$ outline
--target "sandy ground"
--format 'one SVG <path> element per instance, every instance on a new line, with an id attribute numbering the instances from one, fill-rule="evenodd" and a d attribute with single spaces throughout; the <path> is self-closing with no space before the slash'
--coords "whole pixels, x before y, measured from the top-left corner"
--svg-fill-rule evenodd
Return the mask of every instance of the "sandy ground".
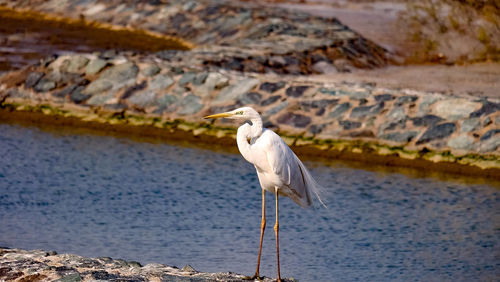
<path id="1" fill-rule="evenodd" d="M 451 66 L 432 64 L 434 65 L 416 65 L 392 66 L 382 69 L 357 71 L 353 73 L 345 73 L 325 76 L 335 81 L 358 81 L 375 82 L 378 86 L 392 88 L 411 88 L 424 91 L 433 91 L 458 95 L 473 95 L 479 97 L 488 97 L 500 99 L 500 63 L 478 63 L 460 66 L 456 65 Z M 406 29 L 398 22 L 399 13 L 405 10 L 405 4 L 403 0 L 382 1 L 374 0 L 357 0 L 353 1 L 341 0 L 306 1 L 302 2 L 293 1 L 281 1 L 265 4 L 299 10 L 323 17 L 335 17 L 348 26 L 373 41 L 394 53 L 402 60 L 412 52 L 414 46 L 406 40 Z"/>

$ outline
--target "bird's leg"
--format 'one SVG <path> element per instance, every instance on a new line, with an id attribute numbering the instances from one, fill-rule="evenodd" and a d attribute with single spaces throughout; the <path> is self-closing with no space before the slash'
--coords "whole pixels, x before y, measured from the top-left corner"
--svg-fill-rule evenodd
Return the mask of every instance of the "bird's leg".
<path id="1" fill-rule="evenodd" d="M 278 211 L 278 188 L 275 188 L 276 207 L 276 222 L 274 227 L 276 240 L 277 254 L 277 281 L 279 282 L 281 281 L 280 274 L 280 270 L 279 251 L 279 230 Z"/>
<path id="2" fill-rule="evenodd" d="M 265 229 L 266 224 L 265 213 L 265 191 L 266 190 L 262 189 L 262 211 L 261 230 L 260 241 L 258 257 L 257 265 L 255 274 L 251 277 L 245 277 L 251 280 L 260 279 L 259 269 L 260 269 L 261 250 L 262 250 L 263 237 Z"/>

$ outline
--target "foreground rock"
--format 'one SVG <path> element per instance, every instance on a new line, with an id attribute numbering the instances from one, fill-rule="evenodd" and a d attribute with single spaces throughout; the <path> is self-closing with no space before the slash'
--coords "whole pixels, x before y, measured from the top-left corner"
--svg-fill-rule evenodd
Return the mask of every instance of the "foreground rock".
<path id="1" fill-rule="evenodd" d="M 0 281 L 58 281 L 62 282 L 77 281 L 187 281 L 249 281 L 243 280 L 244 276 L 228 272 L 226 273 L 204 273 L 194 270 L 191 266 L 187 265 L 181 269 L 174 267 L 155 263 L 144 265 L 134 261 L 128 261 L 106 257 L 94 258 L 88 258 L 71 254 L 58 254 L 54 251 L 48 252 L 40 250 L 33 250 L 29 251 L 25 250 L 0 248 Z M 265 277 L 263 281 L 274 281 Z M 288 279 L 285 281 L 295 281 Z"/>

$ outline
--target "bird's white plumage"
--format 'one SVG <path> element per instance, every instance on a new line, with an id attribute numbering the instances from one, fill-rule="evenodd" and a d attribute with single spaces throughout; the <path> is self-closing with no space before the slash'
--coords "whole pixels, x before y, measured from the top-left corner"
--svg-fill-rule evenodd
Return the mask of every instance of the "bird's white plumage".
<path id="1" fill-rule="evenodd" d="M 237 137 L 237 142 L 240 152 L 246 160 L 254 165 L 257 171 L 258 177 L 262 188 L 273 193 L 277 188 L 279 194 L 290 198 L 299 205 L 303 207 L 309 206 L 313 203 L 311 193 L 314 193 L 322 204 L 319 195 L 319 186 L 302 163 L 286 143 L 273 131 L 262 127 L 262 121 L 260 115 L 253 109 L 249 107 L 243 107 L 220 115 L 227 118 L 236 119 L 243 121 L 248 121 L 252 124 L 245 123 L 238 128 Z"/>

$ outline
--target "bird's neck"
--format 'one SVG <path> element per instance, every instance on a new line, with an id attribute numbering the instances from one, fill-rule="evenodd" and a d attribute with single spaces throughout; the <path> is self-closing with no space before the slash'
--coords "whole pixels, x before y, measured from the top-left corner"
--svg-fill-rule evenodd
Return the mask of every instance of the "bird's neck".
<path id="1" fill-rule="evenodd" d="M 263 125 L 262 121 L 260 117 L 258 117 L 250 120 L 251 122 L 250 130 L 248 138 L 252 138 L 259 137 L 262 133 L 263 129 Z"/>
<path id="2" fill-rule="evenodd" d="M 239 151 L 248 162 L 253 163 L 253 157 L 251 151 L 251 145 L 249 141 L 254 138 L 258 138 L 263 133 L 262 121 L 260 117 L 258 118 L 254 118 L 250 120 L 252 125 L 246 123 L 239 127 L 237 134 L 237 143 Z"/>

